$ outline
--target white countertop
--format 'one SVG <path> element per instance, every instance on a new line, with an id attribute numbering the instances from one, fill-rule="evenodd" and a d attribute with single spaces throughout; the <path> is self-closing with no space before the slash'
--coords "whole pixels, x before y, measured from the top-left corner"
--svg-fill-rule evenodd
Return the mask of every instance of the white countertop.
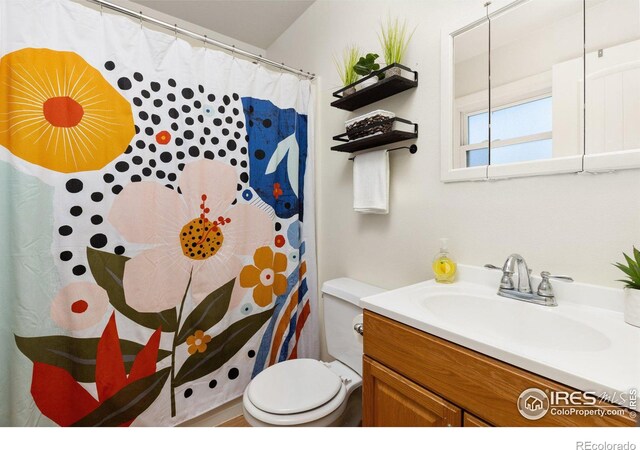
<path id="1" fill-rule="evenodd" d="M 558 307 L 546 307 L 506 298 L 496 295 L 502 273 L 472 266 L 458 265 L 458 282 L 449 285 L 436 283 L 432 280 L 366 297 L 360 302 L 363 308 L 473 350 L 582 391 L 593 392 L 598 396 L 607 395 L 608 400 L 640 411 L 640 398 L 633 405 L 624 400 L 631 390 L 640 390 L 640 328 L 625 324 L 622 311 L 624 290 L 578 283 L 553 283 L 558 303 Z M 532 286 L 536 288 L 540 278 L 532 277 Z M 449 303 L 457 300 L 462 303 Z"/>

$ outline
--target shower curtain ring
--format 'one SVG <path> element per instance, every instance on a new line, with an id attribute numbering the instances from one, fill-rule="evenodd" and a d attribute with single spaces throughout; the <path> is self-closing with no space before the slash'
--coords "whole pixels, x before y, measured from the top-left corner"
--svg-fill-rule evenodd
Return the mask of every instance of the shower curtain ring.
<path id="1" fill-rule="evenodd" d="M 141 10 L 139 13 L 139 17 L 140 25 L 141 29 L 143 29 L 143 14 Z"/>
<path id="2" fill-rule="evenodd" d="M 203 35 L 203 46 L 206 51 L 207 47 L 207 35 L 205 35 L 207 34 Z"/>
<path id="3" fill-rule="evenodd" d="M 103 15 L 103 5 L 101 2 L 100 7 L 100 14 L 102 18 Z"/>
<path id="4" fill-rule="evenodd" d="M 177 24 L 174 23 L 174 37 L 176 41 L 177 39 Z"/>

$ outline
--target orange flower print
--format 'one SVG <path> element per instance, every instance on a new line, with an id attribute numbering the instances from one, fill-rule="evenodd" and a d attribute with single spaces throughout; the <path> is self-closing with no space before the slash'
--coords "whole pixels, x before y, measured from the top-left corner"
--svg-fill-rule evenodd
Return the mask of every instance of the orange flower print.
<path id="1" fill-rule="evenodd" d="M 193 355 L 197 352 L 202 354 L 207 348 L 207 344 L 212 340 L 211 336 L 206 334 L 201 330 L 197 330 L 193 335 L 189 336 L 186 340 L 188 347 L 188 351 L 189 355 Z"/>
<path id="2" fill-rule="evenodd" d="M 281 188 L 280 183 L 274 183 L 273 188 L 273 195 L 276 200 L 283 194 L 283 192 Z"/>
<path id="3" fill-rule="evenodd" d="M 24 48 L 7 54 L 0 59 L 0 144 L 9 150 L 13 155 L 31 163 L 57 172 L 68 173 L 101 169 L 124 151 L 135 134 L 131 105 L 99 72 L 76 53 L 52 50 L 44 48 Z"/>
<path id="4" fill-rule="evenodd" d="M 161 145 L 165 145 L 169 143 L 171 139 L 171 135 L 168 131 L 164 130 L 163 130 L 156 135 L 156 142 Z"/>
<path id="5" fill-rule="evenodd" d="M 264 307 L 268 305 L 272 302 L 274 293 L 277 296 L 285 294 L 287 286 L 287 280 L 283 272 L 285 272 L 287 267 L 287 257 L 282 253 L 274 253 L 270 247 L 262 247 L 257 249 L 253 257 L 254 265 L 248 265 L 243 268 L 240 274 L 240 286 L 244 288 L 253 288 L 253 298 L 255 303 L 259 306 Z"/>

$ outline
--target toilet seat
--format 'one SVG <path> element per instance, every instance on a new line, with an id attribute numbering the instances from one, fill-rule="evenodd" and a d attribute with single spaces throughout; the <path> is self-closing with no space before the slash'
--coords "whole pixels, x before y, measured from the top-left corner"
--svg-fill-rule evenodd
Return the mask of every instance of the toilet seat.
<path id="1" fill-rule="evenodd" d="M 341 379 L 325 365 L 319 361 L 311 359 L 294 359 L 277 364 L 268 368 L 256 376 L 248 386 L 247 395 L 252 404 L 262 411 L 273 414 L 296 414 L 312 410 L 321 407 L 337 396 L 343 386 Z"/>
<path id="2" fill-rule="evenodd" d="M 266 369 L 252 380 L 244 392 L 243 401 L 245 412 L 255 419 L 268 425 L 283 426 L 307 425 L 313 422 L 331 423 L 342 415 L 346 407 L 348 394 L 361 384 L 361 379 L 354 371 L 339 363 L 325 363 L 310 359 L 299 359 L 279 363 Z"/>

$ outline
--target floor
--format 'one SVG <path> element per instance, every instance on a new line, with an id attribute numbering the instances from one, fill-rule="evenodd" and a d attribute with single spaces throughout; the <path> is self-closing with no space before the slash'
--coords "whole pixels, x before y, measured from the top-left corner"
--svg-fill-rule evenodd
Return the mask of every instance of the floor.
<path id="1" fill-rule="evenodd" d="M 243 416 L 238 416 L 236 417 L 231 419 L 219 425 L 219 427 L 250 427 L 249 423 L 245 420 Z"/>

